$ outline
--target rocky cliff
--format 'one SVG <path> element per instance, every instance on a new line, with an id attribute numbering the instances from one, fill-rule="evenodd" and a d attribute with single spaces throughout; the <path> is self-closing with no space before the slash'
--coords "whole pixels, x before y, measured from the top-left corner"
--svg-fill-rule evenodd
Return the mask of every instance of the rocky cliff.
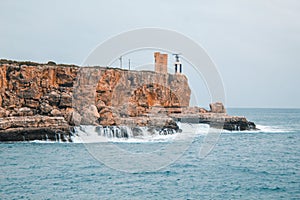
<path id="1" fill-rule="evenodd" d="M 160 130 L 166 129 L 179 130 L 175 121 L 194 119 L 199 123 L 208 123 L 213 124 L 221 118 L 225 123 L 223 127 L 230 130 L 254 128 L 245 118 L 235 118 L 227 116 L 223 104 L 211 104 L 211 112 L 201 108 L 189 108 L 190 90 L 186 76 L 179 74 L 174 75 L 168 74 L 160 74 L 149 71 L 131 71 L 101 67 L 80 67 L 72 65 L 57 65 L 52 62 L 45 64 L 0 60 L 0 141 L 27 140 L 46 138 L 55 139 L 60 136 L 65 140 L 69 139 L 72 127 L 77 125 L 88 124 L 107 126 L 146 126 Z"/>

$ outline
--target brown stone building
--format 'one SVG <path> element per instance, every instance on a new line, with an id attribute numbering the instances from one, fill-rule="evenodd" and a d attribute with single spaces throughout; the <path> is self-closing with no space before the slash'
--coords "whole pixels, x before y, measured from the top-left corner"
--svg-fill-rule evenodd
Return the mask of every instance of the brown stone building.
<path id="1" fill-rule="evenodd" d="M 167 66 L 168 58 L 168 54 L 161 54 L 160 52 L 156 52 L 154 53 L 155 61 L 155 72 L 160 73 L 166 74 L 168 73 Z"/>

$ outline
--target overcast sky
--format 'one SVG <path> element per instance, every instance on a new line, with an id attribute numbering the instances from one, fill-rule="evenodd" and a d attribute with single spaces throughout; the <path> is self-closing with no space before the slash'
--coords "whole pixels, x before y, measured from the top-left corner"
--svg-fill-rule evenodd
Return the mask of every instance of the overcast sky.
<path id="1" fill-rule="evenodd" d="M 49 1 L 31 0 L 22 1 L 12 0 L 0 0 L 0 58 L 44 62 L 52 60 L 58 63 L 72 63 L 81 65 L 92 50 L 99 44 L 114 35 L 129 30 L 146 27 L 154 27 L 165 28 L 177 31 L 193 39 L 205 49 L 217 66 L 222 77 L 226 91 L 226 106 L 231 107 L 247 107 L 300 108 L 300 94 L 299 90 L 300 82 L 300 1 L 296 0 L 196 0 L 192 1 L 166 0 L 153 0 L 149 1 L 139 0 L 74 1 L 54 0 Z"/>

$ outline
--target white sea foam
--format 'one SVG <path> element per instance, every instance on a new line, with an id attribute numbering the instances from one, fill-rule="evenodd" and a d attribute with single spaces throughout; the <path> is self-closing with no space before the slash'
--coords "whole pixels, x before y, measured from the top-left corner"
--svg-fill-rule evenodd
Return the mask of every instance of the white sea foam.
<path id="1" fill-rule="evenodd" d="M 273 126 L 257 125 L 256 124 L 256 128 L 259 130 L 253 130 L 237 131 L 233 131 L 223 130 L 223 133 L 280 133 L 289 132 L 293 130 L 286 129 L 279 127 Z"/>
<path id="2" fill-rule="evenodd" d="M 203 124 L 194 124 L 180 123 L 178 124 L 182 132 L 180 133 L 176 133 L 164 135 L 157 132 L 153 133 L 148 132 L 146 127 L 138 127 L 143 133 L 137 136 L 133 136 L 132 130 L 127 127 L 122 127 L 127 130 L 128 137 L 116 137 L 117 131 L 118 130 L 114 130 L 114 133 L 110 132 L 114 129 L 111 128 L 109 129 L 101 128 L 97 130 L 96 126 L 84 126 L 76 127 L 74 136 L 72 138 L 73 143 L 90 143 L 113 142 L 135 143 L 154 142 L 170 142 L 176 140 L 181 140 L 185 138 L 195 137 L 195 135 L 206 135 L 209 129 L 209 125 Z"/>
<path id="3" fill-rule="evenodd" d="M 134 143 L 159 142 L 170 142 L 178 140 L 186 139 L 190 139 L 191 137 L 202 136 L 206 136 L 209 132 L 232 133 L 242 134 L 245 133 L 277 133 L 288 132 L 292 130 L 283 129 L 283 128 L 271 126 L 257 125 L 258 130 L 237 131 L 233 131 L 223 130 L 211 128 L 206 124 L 198 124 L 178 123 L 178 125 L 182 131 L 181 133 L 177 133 L 166 135 L 161 135 L 157 133 L 151 135 L 146 129 L 148 128 L 139 127 L 143 130 L 143 134 L 138 136 L 132 136 L 132 134 L 127 138 L 110 137 L 106 137 L 99 135 L 99 133 L 95 131 L 95 126 L 82 126 L 76 129 L 76 136 L 72 138 L 74 143 L 88 143 L 111 142 Z"/>
<path id="4" fill-rule="evenodd" d="M 58 141 L 44 140 L 33 140 L 28 142 L 32 143 L 60 143 Z"/>
<path id="5" fill-rule="evenodd" d="M 288 132 L 292 130 L 285 129 L 278 127 L 273 126 L 257 125 L 258 130 L 244 131 L 231 131 L 215 129 L 211 128 L 206 124 L 196 124 L 180 123 L 179 121 L 178 125 L 182 132 L 178 133 L 164 135 L 157 132 L 153 133 L 148 132 L 146 127 L 138 127 L 143 133 L 137 136 L 133 136 L 131 129 L 127 127 L 123 127 L 128 133 L 128 137 L 117 137 L 110 132 L 111 128 L 101 128 L 97 130 L 97 126 L 91 126 L 87 125 L 83 126 L 75 127 L 75 131 L 74 136 L 71 137 L 73 143 L 99 143 L 104 142 L 127 143 L 144 143 L 155 142 L 153 143 L 162 142 L 170 142 L 178 140 L 187 139 L 198 136 L 206 136 L 210 130 L 211 131 L 225 133 L 241 133 L 239 134 L 248 133 L 279 133 Z M 49 141 L 35 140 L 29 142 L 36 143 L 56 143 L 60 141 Z"/>
<path id="6" fill-rule="evenodd" d="M 260 129 L 258 132 L 275 133 L 280 133 L 293 131 L 291 129 L 281 128 L 283 127 L 269 126 L 261 125 L 257 125 L 257 128 Z"/>

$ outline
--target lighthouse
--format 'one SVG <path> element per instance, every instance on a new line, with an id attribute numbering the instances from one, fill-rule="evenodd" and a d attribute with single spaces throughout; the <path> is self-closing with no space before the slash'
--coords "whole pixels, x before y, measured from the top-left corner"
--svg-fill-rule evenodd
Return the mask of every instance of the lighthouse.
<path id="1" fill-rule="evenodd" d="M 175 74 L 180 73 L 182 73 L 182 63 L 180 62 L 179 55 L 181 54 L 172 54 L 175 55 L 175 64 L 174 62 L 175 70 Z"/>

